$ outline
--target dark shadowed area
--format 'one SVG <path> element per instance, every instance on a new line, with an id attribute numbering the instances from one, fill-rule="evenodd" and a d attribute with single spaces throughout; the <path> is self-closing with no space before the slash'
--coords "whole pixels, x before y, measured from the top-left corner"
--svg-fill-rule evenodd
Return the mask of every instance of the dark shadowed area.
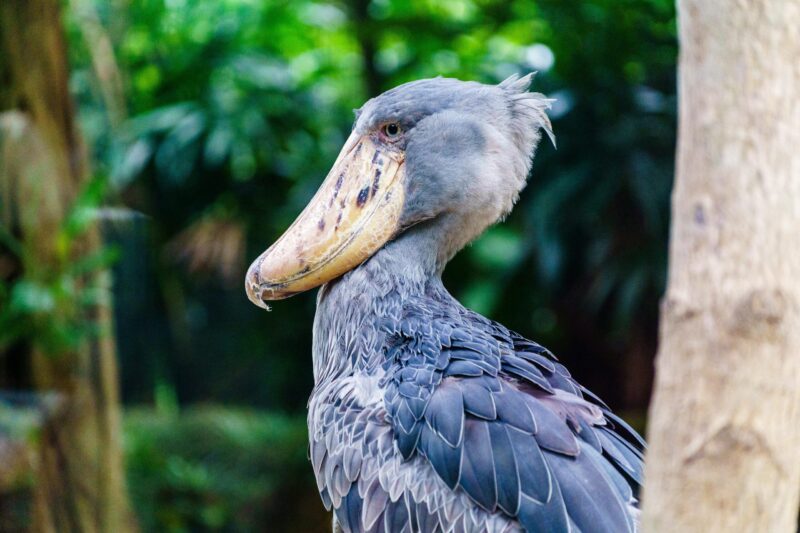
<path id="1" fill-rule="evenodd" d="M 113 251 L 115 335 L 119 360 L 128 484 L 133 508 L 142 531 L 324 531 L 329 528 L 306 457 L 305 405 L 312 387 L 311 331 L 316 291 L 276 303 L 269 314 L 248 303 L 243 287 L 246 266 L 284 231 L 313 195 L 350 132 L 354 111 L 369 98 L 408 80 L 438 76 L 497 83 L 512 74 L 538 71 L 532 89 L 556 99 L 550 114 L 558 148 L 542 143 L 528 185 L 511 215 L 459 254 L 445 272 L 445 286 L 467 306 L 550 348 L 580 381 L 641 430 L 644 426 L 657 338 L 658 303 L 664 288 L 676 125 L 676 30 L 673 0 L 457 0 L 290 1 L 282 0 L 73 0 L 64 7 L 72 90 L 84 139 L 91 152 L 94 178 L 107 192 L 98 199 L 106 244 Z M 0 387 L 20 390 L 18 362 L 3 356 Z M 0 401 L 0 422 L 10 417 Z"/>

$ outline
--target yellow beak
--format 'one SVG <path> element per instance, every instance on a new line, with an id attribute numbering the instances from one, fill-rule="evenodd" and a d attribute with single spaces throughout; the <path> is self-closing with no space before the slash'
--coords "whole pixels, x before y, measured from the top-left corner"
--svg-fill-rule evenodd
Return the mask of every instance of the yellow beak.
<path id="1" fill-rule="evenodd" d="M 252 263 L 248 270 L 245 285 L 249 299 L 258 306 L 266 308 L 265 300 L 279 300 L 316 287 L 344 274 L 369 258 L 397 232 L 404 199 L 404 186 L 405 170 L 402 152 L 380 148 L 367 137 L 360 137 L 354 133 L 347 141 L 330 172 L 309 204 L 284 234 Z"/>

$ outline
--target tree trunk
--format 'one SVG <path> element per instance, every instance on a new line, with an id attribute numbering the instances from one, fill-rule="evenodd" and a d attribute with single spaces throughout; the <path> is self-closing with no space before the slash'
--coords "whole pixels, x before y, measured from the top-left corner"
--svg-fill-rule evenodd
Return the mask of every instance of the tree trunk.
<path id="1" fill-rule="evenodd" d="M 796 529 L 800 491 L 800 31 L 800 3 L 796 0 L 678 0 L 681 51 L 679 74 L 680 118 L 676 184 L 673 196 L 669 283 L 663 306 L 654 398 L 651 404 L 642 529 L 649 532 L 792 532 Z"/>
<path id="2" fill-rule="evenodd" d="M 0 221 L 17 238 L 25 252 L 20 260 L 20 275 L 28 281 L 46 283 L 58 278 L 66 264 L 101 248 L 100 232 L 96 223 L 77 238 L 72 256 L 64 258 L 63 223 L 88 175 L 85 151 L 76 128 L 73 108 L 68 91 L 68 71 L 59 0 L 4 0 L 0 1 L 0 199 Z M 37 531 L 124 532 L 135 528 L 127 502 L 122 458 L 116 358 L 111 325 L 111 308 L 108 272 L 87 274 L 79 283 L 104 289 L 98 302 L 87 307 L 75 302 L 67 311 L 98 327 L 103 333 L 57 353 L 46 353 L 30 338 L 26 355 L 31 358 L 31 380 L 39 391 L 55 391 L 61 400 L 57 409 L 46 418 L 39 441 L 40 450 L 36 479 L 36 502 L 33 529 Z"/>

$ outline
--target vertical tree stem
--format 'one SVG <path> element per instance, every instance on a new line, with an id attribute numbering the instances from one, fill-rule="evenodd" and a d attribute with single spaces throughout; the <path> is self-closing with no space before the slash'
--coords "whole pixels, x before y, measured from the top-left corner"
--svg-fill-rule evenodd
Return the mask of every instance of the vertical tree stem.
<path id="1" fill-rule="evenodd" d="M 649 532 L 795 532 L 800 492 L 800 148 L 800 3 L 796 0 L 678 0 L 681 51 L 679 75 L 680 116 L 676 182 L 673 198 L 669 281 L 663 306 L 654 398 L 651 407 L 642 529 Z"/>
<path id="2" fill-rule="evenodd" d="M 57 236 L 65 217 L 89 174 L 85 150 L 75 124 L 75 115 L 68 89 L 68 71 L 59 0 L 3 0 L 0 4 L 0 140 L 0 220 L 7 222 L 27 251 L 24 276 L 34 280 L 65 267 Z M 84 280 L 85 284 L 104 287 L 105 299 L 86 310 L 75 301 L 75 313 L 87 313 L 81 319 L 99 326 L 103 335 L 57 353 L 44 354 L 33 346 L 29 351 L 33 384 L 41 391 L 55 391 L 63 399 L 58 410 L 47 419 L 42 434 L 36 488 L 36 509 L 33 527 L 35 531 L 124 532 L 136 529 L 126 499 L 122 456 L 116 358 L 111 325 L 110 281 L 106 271 Z M 99 228 L 95 224 L 74 244 L 78 255 L 91 253 L 102 245 Z"/>

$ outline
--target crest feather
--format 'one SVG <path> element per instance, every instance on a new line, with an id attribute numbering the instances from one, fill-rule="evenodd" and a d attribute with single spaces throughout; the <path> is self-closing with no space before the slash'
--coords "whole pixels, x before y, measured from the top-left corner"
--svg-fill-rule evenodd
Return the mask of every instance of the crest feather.
<path id="1" fill-rule="evenodd" d="M 531 72 L 523 76 L 516 73 L 509 76 L 497 86 L 507 93 L 511 103 L 512 113 L 516 116 L 523 116 L 532 120 L 545 131 L 554 147 L 556 147 L 556 141 L 551 122 L 546 112 L 551 108 L 555 99 L 547 98 L 544 94 L 527 92 L 537 72 Z"/>

